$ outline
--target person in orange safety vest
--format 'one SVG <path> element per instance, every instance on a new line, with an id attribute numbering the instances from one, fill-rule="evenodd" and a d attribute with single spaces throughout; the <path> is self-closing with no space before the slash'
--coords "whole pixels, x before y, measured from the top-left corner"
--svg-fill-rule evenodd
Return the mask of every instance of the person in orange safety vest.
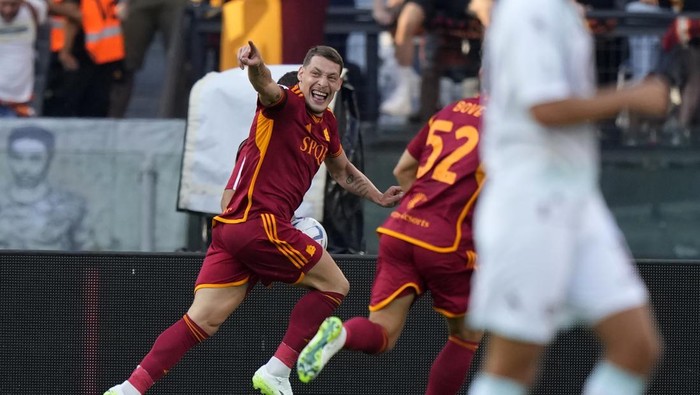
<path id="1" fill-rule="evenodd" d="M 124 41 L 116 0 L 95 0 L 91 1 L 69 0 L 51 0 L 49 7 L 51 18 L 50 46 L 52 54 L 44 97 L 43 115 L 61 117 L 106 117 L 109 111 L 111 85 L 122 73 L 122 61 L 124 57 Z"/>

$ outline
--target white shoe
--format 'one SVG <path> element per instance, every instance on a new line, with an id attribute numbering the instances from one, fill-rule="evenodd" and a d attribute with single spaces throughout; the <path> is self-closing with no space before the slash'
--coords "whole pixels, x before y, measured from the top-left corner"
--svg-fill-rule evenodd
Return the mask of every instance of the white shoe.
<path id="1" fill-rule="evenodd" d="M 401 116 L 406 117 L 412 114 L 412 98 L 407 85 L 399 85 L 385 101 L 380 105 L 380 113 L 393 116 Z"/>
<path id="2" fill-rule="evenodd" d="M 123 391 L 121 389 L 121 385 L 117 385 L 113 387 L 112 387 L 106 391 L 103 395 L 124 395 Z"/>
<path id="3" fill-rule="evenodd" d="M 288 377 L 281 377 L 273 375 L 267 371 L 266 366 L 262 365 L 255 373 L 252 379 L 253 385 L 254 388 L 259 390 L 264 395 L 293 395 L 291 385 Z"/>
<path id="4" fill-rule="evenodd" d="M 140 395 L 140 392 L 129 383 L 126 382 L 121 384 L 113 386 L 104 393 L 104 395 Z"/>
<path id="5" fill-rule="evenodd" d="M 408 117 L 414 113 L 414 103 L 417 103 L 420 91 L 420 78 L 411 67 L 400 67 L 398 74 L 398 82 L 396 87 L 386 100 L 384 100 L 380 107 L 380 112 L 387 115 Z"/>

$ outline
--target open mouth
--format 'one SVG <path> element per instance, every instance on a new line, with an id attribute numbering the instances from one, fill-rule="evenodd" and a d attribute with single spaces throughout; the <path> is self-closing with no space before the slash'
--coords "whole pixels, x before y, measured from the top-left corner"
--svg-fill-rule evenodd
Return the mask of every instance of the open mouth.
<path id="1" fill-rule="evenodd" d="M 312 90 L 311 93 L 312 100 L 316 103 L 321 104 L 325 103 L 328 97 L 328 93 L 326 93 L 316 90 Z"/>

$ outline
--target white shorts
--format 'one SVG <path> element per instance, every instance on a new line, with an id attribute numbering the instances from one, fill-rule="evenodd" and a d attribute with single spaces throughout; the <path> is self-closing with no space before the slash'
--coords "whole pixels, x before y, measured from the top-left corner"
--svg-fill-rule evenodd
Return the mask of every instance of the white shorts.
<path id="1" fill-rule="evenodd" d="M 473 279 L 469 319 L 473 327 L 490 331 L 511 339 L 541 344 L 547 344 L 559 329 L 580 321 L 592 324 L 615 313 L 645 305 L 648 300 L 647 291 L 637 272 L 625 241 L 598 191 L 582 196 L 529 186 L 518 191 L 491 188 L 487 186 L 479 200 L 475 218 L 476 245 L 479 256 L 478 268 Z"/>

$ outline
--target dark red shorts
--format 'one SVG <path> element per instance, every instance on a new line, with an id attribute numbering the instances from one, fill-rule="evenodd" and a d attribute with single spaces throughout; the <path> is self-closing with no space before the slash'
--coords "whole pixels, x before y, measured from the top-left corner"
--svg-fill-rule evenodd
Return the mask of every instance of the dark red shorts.
<path id="1" fill-rule="evenodd" d="M 379 248 L 375 278 L 372 288 L 370 306 L 370 311 L 378 311 L 395 299 L 412 291 L 420 297 L 427 289 L 431 292 L 434 309 L 446 317 L 458 317 L 466 314 L 468 305 L 471 286 L 471 279 L 476 256 L 474 252 L 462 250 L 451 253 L 437 253 L 393 237 L 385 235 L 380 235 Z"/>
<path id="2" fill-rule="evenodd" d="M 195 284 L 195 289 L 234 286 L 246 284 L 254 285 L 258 280 L 267 285 L 273 282 L 296 283 L 302 280 L 304 275 L 320 260 L 323 250 L 316 242 L 286 221 L 278 221 L 272 214 L 263 214 L 260 216 L 239 224 L 216 223 L 212 230 L 212 241 L 208 249 Z"/>

